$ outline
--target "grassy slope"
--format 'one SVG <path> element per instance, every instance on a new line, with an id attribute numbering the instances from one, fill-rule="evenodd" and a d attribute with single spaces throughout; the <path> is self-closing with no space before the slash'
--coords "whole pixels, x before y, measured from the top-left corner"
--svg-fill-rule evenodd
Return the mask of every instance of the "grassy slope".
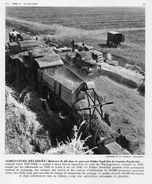
<path id="1" fill-rule="evenodd" d="M 24 105 L 16 101 L 14 93 L 14 91 L 8 87 L 6 87 L 5 90 L 6 97 L 5 114 L 6 119 L 5 130 L 6 134 L 5 135 L 5 146 L 6 153 L 13 154 L 33 153 L 33 145 L 32 147 L 31 143 L 33 140 L 37 140 L 36 136 L 38 132 L 42 127 L 37 120 L 36 116 L 37 115 L 27 109 Z"/>

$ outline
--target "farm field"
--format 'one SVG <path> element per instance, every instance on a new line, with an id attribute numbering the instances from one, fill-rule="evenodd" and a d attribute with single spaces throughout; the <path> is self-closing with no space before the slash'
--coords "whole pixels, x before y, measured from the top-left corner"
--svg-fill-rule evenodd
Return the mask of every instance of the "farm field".
<path id="1" fill-rule="evenodd" d="M 27 7 L 7 7 L 6 10 L 6 16 L 10 16 L 16 18 L 27 20 L 35 22 L 39 22 L 50 25 L 51 24 L 58 24 L 64 26 L 84 29 L 87 30 L 103 29 L 112 28 L 126 28 L 145 27 L 145 21 L 144 8 L 140 8 L 128 7 L 122 8 L 124 7 L 117 7 L 115 8 L 109 7 L 84 8 L 82 7 L 78 8 L 76 7 L 72 7 L 68 8 L 64 7 Z"/>
<path id="2" fill-rule="evenodd" d="M 67 46 L 71 46 L 71 41 L 73 38 L 77 41 L 85 42 L 88 45 L 92 45 L 96 50 L 110 52 L 123 68 L 126 64 L 137 65 L 144 71 L 145 67 L 145 12 L 144 8 L 138 8 L 128 7 L 124 9 L 123 7 L 117 8 L 68 8 L 38 7 L 36 8 L 32 7 L 28 8 L 22 7 L 6 7 L 6 37 L 13 26 L 20 32 L 31 34 L 32 36 L 38 35 L 40 39 L 45 36 L 54 42 Z M 112 129 L 116 130 L 120 127 L 126 133 L 133 132 L 137 134 L 140 146 L 135 154 L 144 154 L 144 123 L 145 119 L 144 110 L 144 97 L 140 95 L 135 89 L 131 89 L 127 87 L 117 83 L 106 77 L 101 76 L 93 79 L 96 85 L 96 90 L 100 96 L 105 96 L 108 101 L 113 101 L 114 105 L 106 107 L 104 110 L 110 114 L 112 125 Z M 121 31 L 125 36 L 125 41 L 120 48 L 109 48 L 106 46 L 107 32 L 112 30 L 113 31 Z"/>
<path id="3" fill-rule="evenodd" d="M 83 41 L 89 45 L 93 45 L 96 49 L 104 51 L 108 51 L 112 53 L 118 59 L 119 57 L 119 62 L 124 66 L 126 62 L 130 64 L 135 64 L 139 66 L 144 70 L 145 50 L 144 51 L 145 43 L 145 12 L 144 8 L 135 8 L 131 7 L 123 8 L 124 7 L 116 8 L 74 8 L 40 7 L 27 7 L 6 7 L 6 19 L 7 17 L 6 25 L 11 25 L 17 26 L 20 30 L 21 26 L 25 25 L 22 30 L 28 31 L 34 34 L 53 34 L 56 39 L 67 43 L 69 39 L 70 41 L 74 37 L 78 41 Z M 105 46 L 108 31 L 121 31 L 125 36 L 125 41 L 121 48 L 110 49 Z M 36 29 L 33 28 L 36 27 Z"/>

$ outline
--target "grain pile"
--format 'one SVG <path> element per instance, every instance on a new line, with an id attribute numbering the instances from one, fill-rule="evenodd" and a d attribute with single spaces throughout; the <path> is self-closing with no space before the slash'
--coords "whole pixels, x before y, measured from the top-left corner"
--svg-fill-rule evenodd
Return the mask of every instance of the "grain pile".
<path id="1" fill-rule="evenodd" d="M 59 67 L 53 71 L 51 69 L 47 69 L 46 72 L 50 75 L 56 80 L 58 81 L 65 86 L 73 90 L 77 89 L 82 82 L 76 75 L 69 70 L 63 66 L 61 67 Z"/>

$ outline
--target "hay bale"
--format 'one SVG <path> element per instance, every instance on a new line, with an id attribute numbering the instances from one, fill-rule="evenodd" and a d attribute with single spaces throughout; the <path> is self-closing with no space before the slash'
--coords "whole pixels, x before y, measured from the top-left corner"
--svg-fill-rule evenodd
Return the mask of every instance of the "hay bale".
<path id="1" fill-rule="evenodd" d="M 57 66 L 62 65 L 64 64 L 60 57 L 58 57 L 60 56 L 54 53 L 53 54 L 51 53 L 52 54 L 48 53 L 44 53 L 44 57 L 35 58 L 35 60 L 38 64 L 40 68 L 45 68 L 53 66 Z"/>
<path id="2" fill-rule="evenodd" d="M 105 62 L 109 64 L 110 65 L 114 66 L 118 66 L 118 62 L 115 60 L 106 60 Z"/>
<path id="3" fill-rule="evenodd" d="M 30 35 L 26 35 L 28 34 L 24 35 L 26 34 L 22 35 L 24 41 L 25 40 L 30 40 L 34 38 Z"/>
<path id="4" fill-rule="evenodd" d="M 138 88 L 140 81 L 144 78 L 141 74 L 137 73 L 134 72 L 121 67 L 112 66 L 106 63 L 101 63 L 102 70 L 101 71 L 101 75 L 103 75 L 107 76 L 113 80 L 117 82 L 128 86 L 132 88 Z"/>
<path id="5" fill-rule="evenodd" d="M 34 57 L 38 57 L 40 54 L 40 56 L 43 55 L 41 56 L 50 55 L 56 54 L 55 53 L 52 48 L 48 47 L 35 47 L 30 51 Z"/>
<path id="6" fill-rule="evenodd" d="M 37 41 L 33 40 L 24 40 L 26 41 L 21 41 L 19 45 L 20 45 L 21 52 L 22 51 L 26 51 L 33 47 L 38 47 L 39 45 L 39 43 Z"/>

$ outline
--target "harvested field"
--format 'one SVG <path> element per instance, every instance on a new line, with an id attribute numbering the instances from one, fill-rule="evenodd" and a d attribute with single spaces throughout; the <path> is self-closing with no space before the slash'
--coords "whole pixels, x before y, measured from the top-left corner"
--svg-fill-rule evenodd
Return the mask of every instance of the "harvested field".
<path id="1" fill-rule="evenodd" d="M 95 8 L 89 7 L 86 8 L 82 7 L 69 7 L 71 8 L 63 7 L 27 7 L 29 8 L 23 7 L 7 7 L 7 16 L 9 16 L 32 21 L 35 22 L 39 19 L 40 22 L 46 24 L 59 24 L 64 26 L 80 28 L 90 30 L 109 28 L 115 28 L 119 27 L 124 28 L 128 27 L 130 28 L 134 27 L 141 28 L 139 27 L 144 27 L 144 8 L 140 7 L 106 7 L 93 7 Z"/>

